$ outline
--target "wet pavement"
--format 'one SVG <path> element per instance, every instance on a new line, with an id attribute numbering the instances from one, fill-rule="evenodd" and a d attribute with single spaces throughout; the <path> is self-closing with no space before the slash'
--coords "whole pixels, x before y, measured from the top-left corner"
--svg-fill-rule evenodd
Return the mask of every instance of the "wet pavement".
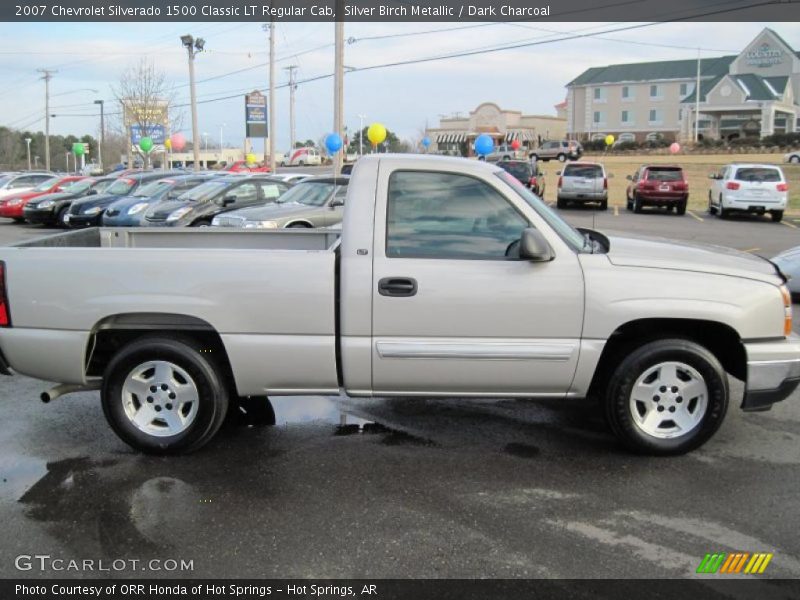
<path id="1" fill-rule="evenodd" d="M 733 408 L 716 438 L 690 456 L 659 459 L 629 455 L 610 436 L 596 407 L 583 401 L 454 401 L 419 399 L 358 400 L 320 397 L 275 398 L 276 426 L 227 425 L 216 440 L 194 455 L 166 458 L 142 456 L 128 449 L 105 424 L 97 393 L 74 394 L 44 406 L 36 399 L 45 384 L 22 377 L 0 378 L 4 423 L 0 431 L 0 521 L 5 525 L 0 550 L 0 577 L 74 577 L 81 573 L 14 569 L 16 555 L 43 553 L 66 559 L 193 560 L 194 571 L 169 573 L 125 571 L 113 574 L 182 577 L 462 577 L 679 577 L 692 575 L 707 551 L 775 552 L 765 576 L 800 577 L 800 476 L 800 403 L 797 394 L 768 413 L 746 415 Z"/>

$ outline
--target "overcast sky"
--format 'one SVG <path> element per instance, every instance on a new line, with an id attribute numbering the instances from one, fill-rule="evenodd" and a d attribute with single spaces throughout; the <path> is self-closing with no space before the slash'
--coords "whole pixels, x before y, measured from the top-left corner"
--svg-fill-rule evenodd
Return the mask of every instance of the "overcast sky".
<path id="1" fill-rule="evenodd" d="M 587 68 L 616 63 L 695 58 L 700 44 L 703 57 L 737 53 L 765 27 L 771 27 L 800 50 L 800 23 L 655 24 L 656 25 L 568 41 L 557 41 L 530 47 L 442 61 L 349 73 L 345 79 L 345 121 L 351 130 L 358 128 L 358 114 L 367 115 L 366 122 L 380 121 L 401 137 L 414 138 L 426 123 L 435 126 L 441 114 L 466 113 L 485 100 L 529 114 L 554 114 L 554 105 L 565 99 L 565 84 Z M 218 77 L 232 71 L 254 67 L 267 61 L 267 37 L 259 23 L 15 24 L 4 23 L 0 51 L 0 70 L 5 84 L 0 88 L 0 125 L 44 129 L 44 83 L 37 78 L 36 68 L 58 69 L 51 83 L 51 113 L 61 115 L 50 121 L 53 133 L 96 134 L 100 123 L 95 115 L 94 99 L 105 99 L 107 112 L 115 112 L 111 88 L 125 68 L 147 55 L 174 83 L 179 103 L 188 103 L 188 69 L 179 36 L 188 32 L 206 39 L 206 51 L 197 57 L 198 99 L 202 101 L 268 86 L 267 67 L 259 67 L 230 76 Z M 518 42 L 554 40 L 575 33 L 603 32 L 633 25 L 625 23 L 583 23 L 497 24 L 461 29 L 459 24 L 405 24 L 347 23 L 344 36 L 353 40 L 345 49 L 345 64 L 357 68 Z M 277 25 L 278 83 L 287 82 L 286 66 L 296 63 L 298 81 L 333 72 L 334 25 L 327 23 Z M 298 139 L 317 139 L 332 128 L 333 80 L 329 78 L 300 85 L 297 91 L 296 116 Z M 216 142 L 223 122 L 225 145 L 241 145 L 244 131 L 242 98 L 199 104 L 199 129 Z M 288 89 L 277 90 L 277 148 L 288 148 Z M 402 37 L 363 39 L 369 37 L 441 30 L 453 30 Z M 185 107 L 184 130 L 191 138 L 189 109 Z"/>

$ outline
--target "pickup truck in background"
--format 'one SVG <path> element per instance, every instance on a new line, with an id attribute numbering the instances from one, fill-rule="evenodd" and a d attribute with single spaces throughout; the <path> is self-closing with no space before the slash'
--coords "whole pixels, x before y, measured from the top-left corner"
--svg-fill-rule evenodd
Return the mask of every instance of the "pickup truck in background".
<path id="1" fill-rule="evenodd" d="M 0 369 L 60 383 L 42 396 L 45 401 L 72 390 L 101 389 L 101 405 L 111 426 L 126 443 L 145 452 L 178 453 L 199 449 L 214 436 L 230 408 L 244 401 L 266 403 L 266 395 L 348 394 L 354 396 L 544 397 L 599 398 L 613 432 L 633 451 L 664 455 L 686 453 L 707 441 L 719 429 L 730 404 L 728 373 L 746 383 L 741 408 L 762 411 L 791 394 L 800 382 L 800 340 L 792 335 L 790 296 L 780 271 L 766 259 L 732 250 L 574 229 L 507 172 L 488 162 L 427 156 L 378 154 L 361 157 L 351 175 L 341 233 L 328 230 L 148 229 L 89 229 L 0 248 Z"/>

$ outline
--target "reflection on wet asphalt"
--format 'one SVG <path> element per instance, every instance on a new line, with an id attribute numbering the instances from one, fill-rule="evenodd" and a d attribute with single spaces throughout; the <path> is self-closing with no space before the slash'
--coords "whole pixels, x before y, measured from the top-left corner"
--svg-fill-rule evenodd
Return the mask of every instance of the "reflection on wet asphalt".
<path id="1" fill-rule="evenodd" d="M 0 514 L 6 534 L 0 544 L 0 576 L 76 576 L 80 573 L 16 573 L 12 563 L 16 554 L 43 552 L 67 558 L 180 558 L 194 560 L 195 572 L 162 576 L 341 577 L 690 577 L 707 551 L 774 551 L 767 576 L 800 577 L 799 505 L 800 413 L 796 396 L 768 413 L 744 415 L 734 408 L 716 438 L 693 455 L 662 460 L 626 454 L 608 433 L 598 407 L 584 401 L 451 401 L 427 399 L 274 398 L 276 426 L 226 425 L 216 442 L 194 455 L 168 458 L 139 455 L 120 443 L 105 424 L 96 394 L 77 394 L 44 406 L 34 400 L 44 384 L 19 377 L 0 379 L 6 426 L 0 428 Z"/>

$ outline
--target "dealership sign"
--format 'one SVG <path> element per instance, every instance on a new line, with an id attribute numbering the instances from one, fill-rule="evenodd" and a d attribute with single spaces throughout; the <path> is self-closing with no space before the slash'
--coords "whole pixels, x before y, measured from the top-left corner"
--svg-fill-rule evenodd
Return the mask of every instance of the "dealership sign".
<path id="1" fill-rule="evenodd" d="M 267 108 L 266 97 L 258 91 L 255 91 L 245 95 L 246 137 L 250 138 L 255 137 L 267 137 Z"/>
<path id="2" fill-rule="evenodd" d="M 757 48 L 746 53 L 745 57 L 747 64 L 757 67 L 767 67 L 781 63 L 783 59 L 783 52 L 780 50 L 772 48 L 769 44 L 763 43 Z"/>
<path id="3" fill-rule="evenodd" d="M 137 124 L 130 124 L 131 142 L 134 146 L 138 145 L 143 137 L 151 137 L 153 144 L 163 144 L 166 140 L 166 128 L 162 125 L 156 125 L 144 126 Z"/>

